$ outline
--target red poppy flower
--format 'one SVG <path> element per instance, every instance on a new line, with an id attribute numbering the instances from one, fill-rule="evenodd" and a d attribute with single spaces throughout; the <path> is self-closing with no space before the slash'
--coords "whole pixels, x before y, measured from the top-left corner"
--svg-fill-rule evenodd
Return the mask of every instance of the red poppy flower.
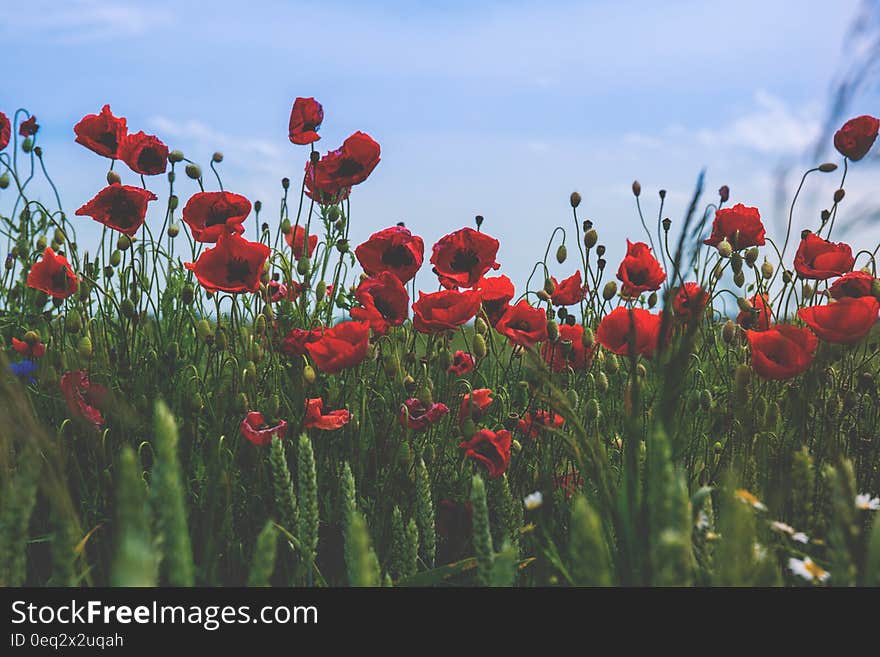
<path id="1" fill-rule="evenodd" d="M 765 244 L 765 230 L 760 218 L 760 214 L 757 208 L 745 206 L 741 203 L 729 208 L 724 208 L 717 210 L 714 218 L 711 235 L 703 243 L 712 246 L 717 246 L 721 241 L 726 239 L 735 251 Z"/>
<path id="2" fill-rule="evenodd" d="M 119 144 L 117 152 L 118 158 L 124 161 L 132 171 L 144 175 L 155 175 L 165 173 L 167 166 L 169 148 L 154 135 L 148 135 L 142 131 L 140 132 L 126 135 Z"/>
<path id="3" fill-rule="evenodd" d="M 621 290 L 622 295 L 628 297 L 636 297 L 643 292 L 657 290 L 665 280 L 666 275 L 657 259 L 653 256 L 647 244 L 640 242 L 633 243 L 627 240 L 627 253 L 618 270 L 617 277 L 623 283 Z"/>
<path id="4" fill-rule="evenodd" d="M 560 372 L 568 368 L 576 371 L 588 369 L 592 362 L 596 349 L 595 343 L 588 350 L 583 343 L 583 334 L 584 330 L 581 325 L 569 325 L 565 324 L 559 327 L 560 342 L 546 342 L 541 353 L 553 372 Z"/>
<path id="5" fill-rule="evenodd" d="M 474 356 L 469 353 L 459 350 L 454 353 L 452 364 L 447 369 L 448 372 L 460 376 L 473 371 L 476 362 Z"/>
<path id="6" fill-rule="evenodd" d="M 518 421 L 517 426 L 520 431 L 527 437 L 533 439 L 538 437 L 543 430 L 550 428 L 555 429 L 559 429 L 563 426 L 565 421 L 562 416 L 550 411 L 538 410 L 534 413 L 528 412 Z"/>
<path id="7" fill-rule="evenodd" d="M 262 243 L 248 241 L 239 235 L 232 233 L 219 236 L 216 247 L 205 249 L 195 263 L 185 263 L 185 267 L 193 272 L 201 285 L 210 291 L 245 292 L 256 292 L 259 288 L 261 275 L 266 261 L 270 253 L 270 248 Z"/>
<path id="8" fill-rule="evenodd" d="M 32 265 L 27 277 L 27 285 L 32 288 L 40 290 L 56 298 L 65 298 L 75 293 L 78 288 L 78 280 L 66 258 L 62 255 L 56 254 L 50 246 L 43 251 L 42 259 Z"/>
<path id="9" fill-rule="evenodd" d="M 479 310 L 481 297 L 479 291 L 471 290 L 462 292 L 455 290 L 444 290 L 434 293 L 419 293 L 419 298 L 412 306 L 414 314 L 413 325 L 416 330 L 423 333 L 436 333 L 454 329 L 472 319 Z"/>
<path id="10" fill-rule="evenodd" d="M 475 389 L 470 393 L 464 395 L 460 404 L 458 421 L 461 428 L 465 421 L 469 420 L 477 421 L 485 414 L 486 410 L 493 402 L 492 391 L 486 387 L 479 389 Z"/>
<path id="11" fill-rule="evenodd" d="M 697 318 L 701 316 L 709 300 L 709 294 L 700 287 L 698 283 L 694 282 L 687 282 L 677 290 L 673 300 L 673 309 L 676 316 L 688 318 L 693 317 Z"/>
<path id="12" fill-rule="evenodd" d="M 494 479 L 504 474 L 510 464 L 510 451 L 512 440 L 510 432 L 503 429 L 496 432 L 486 429 L 481 429 L 471 439 L 460 443 L 459 447 L 465 450 L 464 457 L 474 459 L 486 468 L 489 478 Z"/>
<path id="13" fill-rule="evenodd" d="M 661 315 L 656 315 L 642 309 L 636 308 L 630 309 L 623 307 L 618 307 L 602 319 L 597 329 L 596 339 L 602 346 L 618 355 L 630 355 L 630 338 L 632 333 L 635 352 L 648 358 L 652 357 L 657 344 L 661 320 Z"/>
<path id="14" fill-rule="evenodd" d="M 274 436 L 284 439 L 287 427 L 287 421 L 281 420 L 275 426 L 268 426 L 262 413 L 255 411 L 250 411 L 241 422 L 239 427 L 241 435 L 255 445 L 260 446 L 265 446 L 270 444 Z"/>
<path id="15" fill-rule="evenodd" d="M 118 184 L 113 184 L 104 188 L 92 199 L 74 212 L 78 216 L 87 216 L 108 227 L 130 236 L 135 235 L 144 222 L 149 201 L 157 200 L 157 196 L 150 191 L 137 187 Z"/>
<path id="16" fill-rule="evenodd" d="M 306 413 L 303 426 L 307 429 L 312 428 L 328 431 L 339 429 L 350 421 L 350 412 L 345 409 L 330 411 L 325 414 L 323 411 L 323 398 L 315 398 L 313 399 L 306 399 L 305 404 Z"/>
<path id="17" fill-rule="evenodd" d="M 99 155 L 113 159 L 117 159 L 119 146 L 127 135 L 127 123 L 125 118 L 113 116 L 109 105 L 104 105 L 100 114 L 85 115 L 73 128 L 76 135 L 76 142 L 88 148 Z"/>
<path id="18" fill-rule="evenodd" d="M 745 331 L 750 345 L 752 366 L 756 374 L 764 379 L 775 380 L 789 379 L 806 371 L 812 362 L 818 343 L 817 337 L 807 329 L 785 324 L 778 324 L 765 331 Z"/>
<path id="19" fill-rule="evenodd" d="M 765 295 L 763 294 L 756 294 L 751 299 L 752 311 L 743 311 L 738 314 L 736 321 L 739 325 L 745 329 L 760 331 L 765 331 L 770 327 L 772 318 L 772 309 Z"/>
<path id="20" fill-rule="evenodd" d="M 305 355 L 307 351 L 306 347 L 308 343 L 314 342 L 321 338 L 323 331 L 320 329 L 304 330 L 305 329 L 294 328 L 284 337 L 281 347 L 282 352 L 291 358 Z"/>
<path id="21" fill-rule="evenodd" d="M 18 353 L 28 358 L 40 358 L 45 355 L 46 347 L 44 343 L 38 338 L 34 340 L 29 340 L 27 334 L 24 340 L 19 340 L 13 336 L 11 339 L 13 349 Z"/>
<path id="22" fill-rule="evenodd" d="M 355 298 L 363 306 L 351 308 L 350 314 L 353 319 L 368 321 L 375 334 L 384 335 L 390 326 L 399 326 L 405 321 L 408 315 L 409 295 L 403 284 L 393 273 L 387 271 L 378 275 L 366 278 L 361 281 L 355 293 Z"/>
<path id="23" fill-rule="evenodd" d="M 874 296 L 866 296 L 856 298 L 848 297 L 824 306 L 815 306 L 798 309 L 798 317 L 808 325 L 819 338 L 827 342 L 842 344 L 852 344 L 858 342 L 867 335 L 876 323 L 880 309 L 880 303 Z"/>
<path id="24" fill-rule="evenodd" d="M 194 240 L 203 243 L 216 243 L 220 236 L 229 233 L 234 233 L 241 235 L 245 230 L 242 224 L 251 211 L 251 203 L 246 197 L 230 192 L 223 191 L 219 192 L 200 192 L 193 195 L 188 201 L 183 210 L 183 220 L 189 227 Z"/>
<path id="25" fill-rule="evenodd" d="M 310 258 L 316 249 L 319 237 L 315 234 L 310 234 L 308 238 L 308 249 L 306 254 L 304 250 L 306 230 L 303 226 L 298 225 L 285 235 L 285 240 L 292 249 L 294 257 L 298 260 L 302 258 L 304 254 Z"/>
<path id="26" fill-rule="evenodd" d="M 348 321 L 342 322 L 331 328 L 325 329 L 320 338 L 306 343 L 306 349 L 317 367 L 322 371 L 328 374 L 333 374 L 345 369 L 353 367 L 362 362 L 366 356 L 369 346 L 370 325 L 366 322 Z"/>
<path id="27" fill-rule="evenodd" d="M 514 285 L 506 275 L 500 275 L 496 277 L 482 277 L 474 287 L 481 292 L 482 307 L 488 318 L 490 325 L 495 326 L 507 310 L 509 303 L 515 295 Z"/>
<path id="28" fill-rule="evenodd" d="M 437 422 L 449 413 L 449 409 L 445 404 L 441 403 L 426 404 L 416 398 L 409 398 L 401 406 L 398 415 L 398 419 L 402 427 L 417 431 L 422 431 L 432 424 Z"/>
<path id="29" fill-rule="evenodd" d="M 307 98 L 299 97 L 295 99 L 291 112 L 289 123 L 289 138 L 292 143 L 299 145 L 309 144 L 317 141 L 321 138 L 317 133 L 323 120 L 323 108 L 313 97 Z"/>
<path id="30" fill-rule="evenodd" d="M 11 123 L 8 117 L 2 112 L 0 112 L 0 150 L 3 150 L 9 143 L 11 136 Z"/>
<path id="31" fill-rule="evenodd" d="M 585 297 L 588 290 L 587 286 L 583 284 L 580 269 L 571 276 L 560 282 L 554 277 L 551 277 L 554 287 L 554 291 L 551 295 L 551 301 L 553 305 L 562 306 L 574 305 L 580 303 Z"/>
<path id="32" fill-rule="evenodd" d="M 104 418 L 99 408 L 104 405 L 108 391 L 104 386 L 90 382 L 85 370 L 64 373 L 60 380 L 60 386 L 70 412 L 75 416 L 83 418 L 95 426 L 100 427 L 104 422 Z"/>
<path id="33" fill-rule="evenodd" d="M 835 148 L 843 155 L 853 161 L 857 161 L 863 158 L 869 151 L 876 139 L 880 128 L 880 120 L 870 115 L 864 115 L 849 120 L 835 133 L 833 141 Z"/>
<path id="34" fill-rule="evenodd" d="M 434 266 L 433 270 L 438 276 L 442 285 L 449 289 L 460 287 L 472 288 L 489 269 L 497 269 L 501 266 L 495 260 L 499 245 L 499 241 L 485 234 L 468 227 L 466 227 L 442 237 L 434 246 L 430 261 Z"/>
<path id="35" fill-rule="evenodd" d="M 37 124 L 35 115 L 30 117 L 19 124 L 19 133 L 21 136 L 26 138 L 35 135 L 38 131 L 40 126 Z"/>
<path id="36" fill-rule="evenodd" d="M 366 273 L 371 276 L 387 271 L 391 272 L 405 284 L 413 279 L 423 262 L 424 246 L 422 238 L 414 235 L 406 228 L 402 226 L 393 226 L 374 233 L 370 238 L 355 249 L 355 255 Z"/>
<path id="37" fill-rule="evenodd" d="M 278 281 L 273 280 L 268 283 L 269 299 L 270 303 L 277 303 L 283 300 L 288 300 L 293 301 L 297 299 L 302 291 L 302 285 L 296 281 L 292 281 L 288 284 Z"/>
<path id="38" fill-rule="evenodd" d="M 510 306 L 495 326 L 496 331 L 508 338 L 511 344 L 528 347 L 547 339 L 547 316 L 544 310 L 532 307 L 524 298 L 514 306 Z"/>
<path id="39" fill-rule="evenodd" d="M 875 279 L 870 273 L 860 270 L 847 273 L 836 280 L 832 284 L 829 289 L 830 296 L 836 299 L 848 297 L 860 297 L 872 295 L 872 286 Z"/>
<path id="40" fill-rule="evenodd" d="M 356 132 L 345 140 L 340 148 L 325 155 L 316 163 L 307 162 L 305 181 L 308 196 L 321 204 L 336 203 L 347 198 L 351 187 L 364 181 L 380 161 L 380 147 L 370 136 L 362 132 Z"/>
<path id="41" fill-rule="evenodd" d="M 833 243 L 809 232 L 802 240 L 794 259 L 794 267 L 800 277 L 806 279 L 823 280 L 841 275 L 851 270 L 855 262 L 850 245 L 843 243 Z"/>

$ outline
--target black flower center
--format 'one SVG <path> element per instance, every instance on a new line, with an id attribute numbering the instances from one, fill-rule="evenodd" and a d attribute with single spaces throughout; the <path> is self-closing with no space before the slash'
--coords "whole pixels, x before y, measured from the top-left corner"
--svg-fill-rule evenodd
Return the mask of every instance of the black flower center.
<path id="1" fill-rule="evenodd" d="M 478 255 L 472 249 L 458 249 L 455 253 L 450 263 L 450 268 L 456 272 L 469 272 L 480 263 Z"/>
<path id="2" fill-rule="evenodd" d="M 374 305 L 378 312 L 386 319 L 397 317 L 396 316 L 393 305 L 386 299 L 379 297 L 374 297 L 373 300 Z"/>
<path id="3" fill-rule="evenodd" d="M 111 151 L 115 152 L 118 146 L 118 141 L 115 133 L 111 132 L 104 132 L 97 137 L 96 140 L 98 143 L 106 147 Z"/>
<path id="4" fill-rule="evenodd" d="M 149 171 L 163 168 L 164 159 L 156 149 L 150 148 L 144 148 L 141 152 L 138 158 L 138 164 L 141 169 Z"/>
<path id="5" fill-rule="evenodd" d="M 524 320 L 517 320 L 510 323 L 509 326 L 511 329 L 524 332 L 530 332 L 531 328 L 530 324 Z"/>
<path id="6" fill-rule="evenodd" d="M 245 260 L 238 258 L 232 258 L 227 264 L 227 280 L 231 282 L 247 282 L 252 272 L 250 263 Z"/>
<path id="7" fill-rule="evenodd" d="M 363 171 L 364 167 L 362 164 L 350 158 L 345 158 L 340 164 L 336 172 L 338 177 L 347 177 L 355 175 Z"/>
<path id="8" fill-rule="evenodd" d="M 217 225 L 224 225 L 231 214 L 231 208 L 229 204 L 222 200 L 213 204 L 208 211 L 205 222 L 205 226 L 209 227 Z"/>
<path id="9" fill-rule="evenodd" d="M 63 266 L 50 276 L 53 289 L 66 291 L 68 286 L 67 267 Z"/>
<path id="10" fill-rule="evenodd" d="M 114 223 L 120 227 L 125 228 L 129 227 L 133 225 L 136 212 L 136 206 L 125 196 L 119 195 L 112 201 L 111 212 Z"/>
<path id="11" fill-rule="evenodd" d="M 382 263 L 391 267 L 404 267 L 413 264 L 414 260 L 412 253 L 405 245 L 397 245 L 389 248 L 384 251 L 381 258 Z"/>

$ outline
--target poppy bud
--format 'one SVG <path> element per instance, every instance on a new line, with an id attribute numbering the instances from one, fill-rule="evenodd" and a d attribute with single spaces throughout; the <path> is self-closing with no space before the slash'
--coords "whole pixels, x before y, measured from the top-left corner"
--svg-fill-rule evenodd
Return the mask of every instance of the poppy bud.
<path id="1" fill-rule="evenodd" d="M 595 341 L 594 333 L 591 327 L 585 327 L 582 336 L 581 340 L 584 347 L 588 349 L 592 347 Z"/>
<path id="2" fill-rule="evenodd" d="M 814 289 L 812 285 L 806 282 L 804 282 L 802 290 L 803 299 L 807 300 L 812 298 L 814 293 Z"/>
<path id="3" fill-rule="evenodd" d="M 290 233 L 292 229 L 291 223 L 290 223 L 289 219 L 285 218 L 281 223 L 280 227 L 282 234 L 286 235 Z"/>
<path id="4" fill-rule="evenodd" d="M 124 298 L 120 304 L 120 311 L 123 316 L 130 319 L 134 316 L 135 312 L 135 307 L 133 303 L 129 298 Z"/>
<path id="5" fill-rule="evenodd" d="M 597 261 L 597 265 L 598 269 L 603 270 L 605 267 L 607 263 L 605 259 L 600 257 Z"/>
<path id="6" fill-rule="evenodd" d="M 555 285 L 551 278 L 549 277 L 545 279 L 543 288 L 546 293 L 550 295 L 554 294 L 555 289 Z"/>
<path id="7" fill-rule="evenodd" d="M 168 226 L 167 233 L 170 238 L 174 238 L 178 236 L 180 229 L 178 224 L 173 223 Z"/>
<path id="8" fill-rule="evenodd" d="M 719 255 L 723 258 L 730 258 L 733 252 L 733 249 L 729 241 L 725 238 L 718 243 L 717 248 Z"/>
<path id="9" fill-rule="evenodd" d="M 576 208 L 580 205 L 582 198 L 580 194 L 576 191 L 571 193 L 570 198 L 570 204 L 572 208 Z"/>
<path id="10" fill-rule="evenodd" d="M 310 364 L 306 364 L 303 369 L 302 376 L 303 380 L 306 385 L 311 385 L 315 383 L 316 377 L 316 373 L 314 369 Z"/>
<path id="11" fill-rule="evenodd" d="M 560 244 L 556 252 L 556 259 L 559 264 L 564 263 L 567 257 L 567 250 L 564 244 Z"/>
<path id="12" fill-rule="evenodd" d="M 724 185 L 719 188 L 719 193 L 720 203 L 724 203 L 728 201 L 730 192 L 728 185 Z"/>
<path id="13" fill-rule="evenodd" d="M 56 227 L 53 234 L 53 240 L 59 244 L 63 244 L 66 240 L 66 236 L 64 232 L 61 228 Z"/>
<path id="14" fill-rule="evenodd" d="M 121 260 L 121 253 L 119 250 L 115 250 L 110 253 L 109 261 L 110 265 L 114 267 L 119 267 Z"/>
<path id="15" fill-rule="evenodd" d="M 736 324 L 731 320 L 727 320 L 722 328 L 722 337 L 723 341 L 727 344 L 731 344 L 736 336 L 737 330 Z"/>
<path id="16" fill-rule="evenodd" d="M 739 308 L 741 312 L 748 313 L 752 312 L 754 307 L 750 300 L 742 297 L 737 297 L 737 303 Z"/>
<path id="17" fill-rule="evenodd" d="M 215 332 L 214 341 L 215 347 L 217 351 L 225 351 L 228 346 L 228 338 L 224 330 L 218 328 Z"/>
<path id="18" fill-rule="evenodd" d="M 598 419 L 600 415 L 600 408 L 598 400 L 594 398 L 587 401 L 585 408 L 585 416 L 588 421 L 594 421 Z"/>
<path id="19" fill-rule="evenodd" d="M 179 203 L 179 198 L 175 195 L 171 195 L 169 198 L 168 205 L 169 209 L 174 210 L 178 209 Z"/>
<path id="20" fill-rule="evenodd" d="M 33 150 L 33 143 L 32 139 L 29 137 L 22 142 L 22 152 L 29 153 Z"/>
<path id="21" fill-rule="evenodd" d="M 310 269 L 310 262 L 308 256 L 302 256 L 297 263 L 297 272 L 302 276 L 308 276 Z"/>
<path id="22" fill-rule="evenodd" d="M 742 269 L 734 274 L 734 282 L 737 287 L 742 287 L 745 283 L 745 276 Z"/>
<path id="23" fill-rule="evenodd" d="M 792 275 L 790 271 L 788 270 L 783 270 L 782 277 L 784 284 L 788 284 L 792 282 Z"/>
<path id="24" fill-rule="evenodd" d="M 112 266 L 105 266 L 103 269 L 103 274 L 106 279 L 108 279 L 112 278 L 114 274 L 114 270 Z"/>
<path id="25" fill-rule="evenodd" d="M 184 159 L 184 153 L 177 149 L 170 151 L 168 155 L 168 161 L 173 164 L 180 162 Z"/>
<path id="26" fill-rule="evenodd" d="M 632 193 L 633 193 L 635 197 L 639 197 L 641 192 L 641 186 L 638 180 L 634 180 L 632 184 Z"/>
<path id="27" fill-rule="evenodd" d="M 598 238 L 598 234 L 596 230 L 591 228 L 585 232 L 584 237 L 584 245 L 588 250 L 595 246 L 597 242 Z M 599 253 L 600 257 L 604 252 L 603 248 L 603 253 Z"/>
<path id="28" fill-rule="evenodd" d="M 131 247 L 132 243 L 132 238 L 124 234 L 120 234 L 117 240 L 117 251 L 126 251 Z"/>
<path id="29" fill-rule="evenodd" d="M 327 287 L 325 281 L 321 280 L 316 284 L 315 289 L 315 294 L 317 299 L 320 300 L 324 298 L 326 294 Z"/>
<path id="30" fill-rule="evenodd" d="M 484 335 L 488 332 L 488 326 L 486 322 L 481 317 L 477 317 L 474 324 L 475 331 L 477 334 Z"/>
<path id="31" fill-rule="evenodd" d="M 606 251 L 606 247 L 603 245 L 598 245 L 596 251 L 598 257 L 603 257 Z"/>
<path id="32" fill-rule="evenodd" d="M 214 334 L 213 329 L 209 321 L 205 319 L 201 319 L 196 322 L 195 327 L 195 331 L 198 338 L 207 343 L 213 342 L 214 338 Z"/>
<path id="33" fill-rule="evenodd" d="M 774 270 L 774 266 L 769 261 L 766 257 L 761 267 L 761 274 L 765 280 L 769 280 L 773 276 Z"/>
<path id="34" fill-rule="evenodd" d="M 214 152 L 212 156 L 212 161 L 215 163 L 221 163 L 223 160 L 223 153 L 218 151 L 219 152 Z"/>
<path id="35" fill-rule="evenodd" d="M 15 261 L 12 255 L 8 254 L 5 260 L 5 261 L 4 265 L 6 270 L 13 268 Z"/>
<path id="36" fill-rule="evenodd" d="M 484 337 L 480 334 L 476 334 L 473 339 L 473 345 L 474 355 L 478 360 L 484 358 L 487 354 L 487 345 Z"/>
<path id="37" fill-rule="evenodd" d="M 617 285 L 615 281 L 610 281 L 605 284 L 602 294 L 604 300 L 609 301 L 614 298 L 617 293 Z"/>
<path id="38" fill-rule="evenodd" d="M 87 335 L 81 338 L 78 343 L 77 348 L 78 354 L 83 358 L 87 358 L 91 357 L 93 351 L 92 347 L 92 343 L 89 336 Z"/>
<path id="39" fill-rule="evenodd" d="M 843 199 L 845 195 L 845 190 L 841 188 L 839 189 L 838 189 L 834 192 L 833 199 L 835 203 L 840 203 Z"/>
<path id="40" fill-rule="evenodd" d="M 548 294 L 545 290 L 541 289 L 536 292 L 536 297 L 537 295 L 539 299 L 544 302 L 549 302 L 551 299 L 551 295 Z"/>
<path id="41" fill-rule="evenodd" d="M 190 178 L 194 180 L 199 180 L 202 175 L 201 168 L 196 164 L 192 163 L 188 163 L 185 168 L 186 175 Z"/>
<path id="42" fill-rule="evenodd" d="M 671 227 L 671 220 L 667 217 L 662 220 L 662 225 L 665 232 L 669 231 Z"/>
<path id="43" fill-rule="evenodd" d="M 603 394 L 608 391 L 609 387 L 609 381 L 607 375 L 603 372 L 600 371 L 596 377 L 596 387 L 597 391 Z"/>
<path id="44" fill-rule="evenodd" d="M 612 375 L 617 373 L 619 370 L 619 362 L 616 355 L 612 353 L 607 356 L 605 363 L 605 370 L 607 373 Z"/>
<path id="45" fill-rule="evenodd" d="M 167 175 L 167 180 L 168 178 L 169 183 L 174 183 L 176 180 L 176 175 L 174 171 L 169 171 Z"/>
<path id="46" fill-rule="evenodd" d="M 759 254 L 759 250 L 757 246 L 755 246 L 745 252 L 745 263 L 750 267 L 754 266 L 755 263 Z"/>
<path id="47" fill-rule="evenodd" d="M 7 172 L 2 173 L 4 174 L 0 174 L 0 189 L 7 189 L 10 183 L 10 178 Z"/>
<path id="48" fill-rule="evenodd" d="M 476 215 L 475 218 L 475 224 L 478 229 L 481 227 L 484 221 L 484 217 L 481 215 Z"/>
<path id="49" fill-rule="evenodd" d="M 658 300 L 658 296 L 656 292 L 651 292 L 651 293 L 648 298 L 648 305 L 649 309 L 655 308 L 654 307 Z"/>
<path id="50" fill-rule="evenodd" d="M 194 299 L 194 290 L 193 285 L 187 284 L 182 288 L 180 297 L 182 302 L 186 305 L 188 305 L 192 303 Z"/>
<path id="51" fill-rule="evenodd" d="M 820 172 L 827 173 L 835 171 L 838 167 L 835 163 L 827 162 L 829 163 L 824 163 L 819 166 L 818 169 Z"/>
<path id="52" fill-rule="evenodd" d="M 559 337 L 559 327 L 556 321 L 550 319 L 547 323 L 547 334 L 550 341 L 556 341 Z"/>

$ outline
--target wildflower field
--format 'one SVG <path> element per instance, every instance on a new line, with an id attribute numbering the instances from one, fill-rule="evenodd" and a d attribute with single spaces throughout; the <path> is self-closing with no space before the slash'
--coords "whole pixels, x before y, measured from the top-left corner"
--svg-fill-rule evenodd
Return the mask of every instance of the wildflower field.
<path id="1" fill-rule="evenodd" d="M 65 208 L 40 143 L 41 132 L 70 126 L 43 126 L 25 109 L 0 115 L 0 520 L 0 586 L 880 586 L 880 287 L 877 244 L 835 243 L 834 226 L 846 221 L 845 176 L 872 149 L 880 121 L 865 115 L 847 121 L 833 137 L 838 158 L 806 171 L 797 192 L 822 175 L 841 182 L 810 230 L 793 235 L 794 197 L 786 233 L 770 235 L 745 190 L 708 192 L 699 178 L 686 215 L 667 218 L 664 192 L 649 200 L 633 182 L 632 233 L 622 262 L 606 262 L 601 218 L 585 219 L 580 193 L 558 201 L 558 226 L 548 224 L 527 285 L 519 290 L 505 273 L 491 221 L 450 219 L 447 235 L 431 246 L 402 224 L 388 226 L 360 244 L 348 241 L 358 189 L 381 162 L 379 142 L 356 131 L 335 150 L 318 149 L 324 110 L 314 98 L 296 98 L 287 130 L 291 147 L 302 150 L 303 175 L 280 181 L 277 203 L 253 201 L 222 185 L 222 153 L 200 164 L 115 115 L 108 104 L 74 124 L 69 137 L 95 154 L 94 197 Z M 101 223 L 100 241 L 77 240 L 77 231 Z M 55 193 L 31 193 L 36 180 Z"/>

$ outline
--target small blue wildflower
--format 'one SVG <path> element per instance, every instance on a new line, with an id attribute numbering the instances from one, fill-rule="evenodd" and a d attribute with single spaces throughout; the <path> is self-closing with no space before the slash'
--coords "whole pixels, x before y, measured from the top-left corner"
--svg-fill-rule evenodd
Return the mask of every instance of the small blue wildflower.
<path id="1" fill-rule="evenodd" d="M 26 378 L 29 384 L 35 382 L 35 378 L 32 376 L 39 366 L 35 362 L 28 360 L 23 360 L 19 362 L 10 363 L 9 367 L 11 372 L 16 376 L 20 378 Z"/>

